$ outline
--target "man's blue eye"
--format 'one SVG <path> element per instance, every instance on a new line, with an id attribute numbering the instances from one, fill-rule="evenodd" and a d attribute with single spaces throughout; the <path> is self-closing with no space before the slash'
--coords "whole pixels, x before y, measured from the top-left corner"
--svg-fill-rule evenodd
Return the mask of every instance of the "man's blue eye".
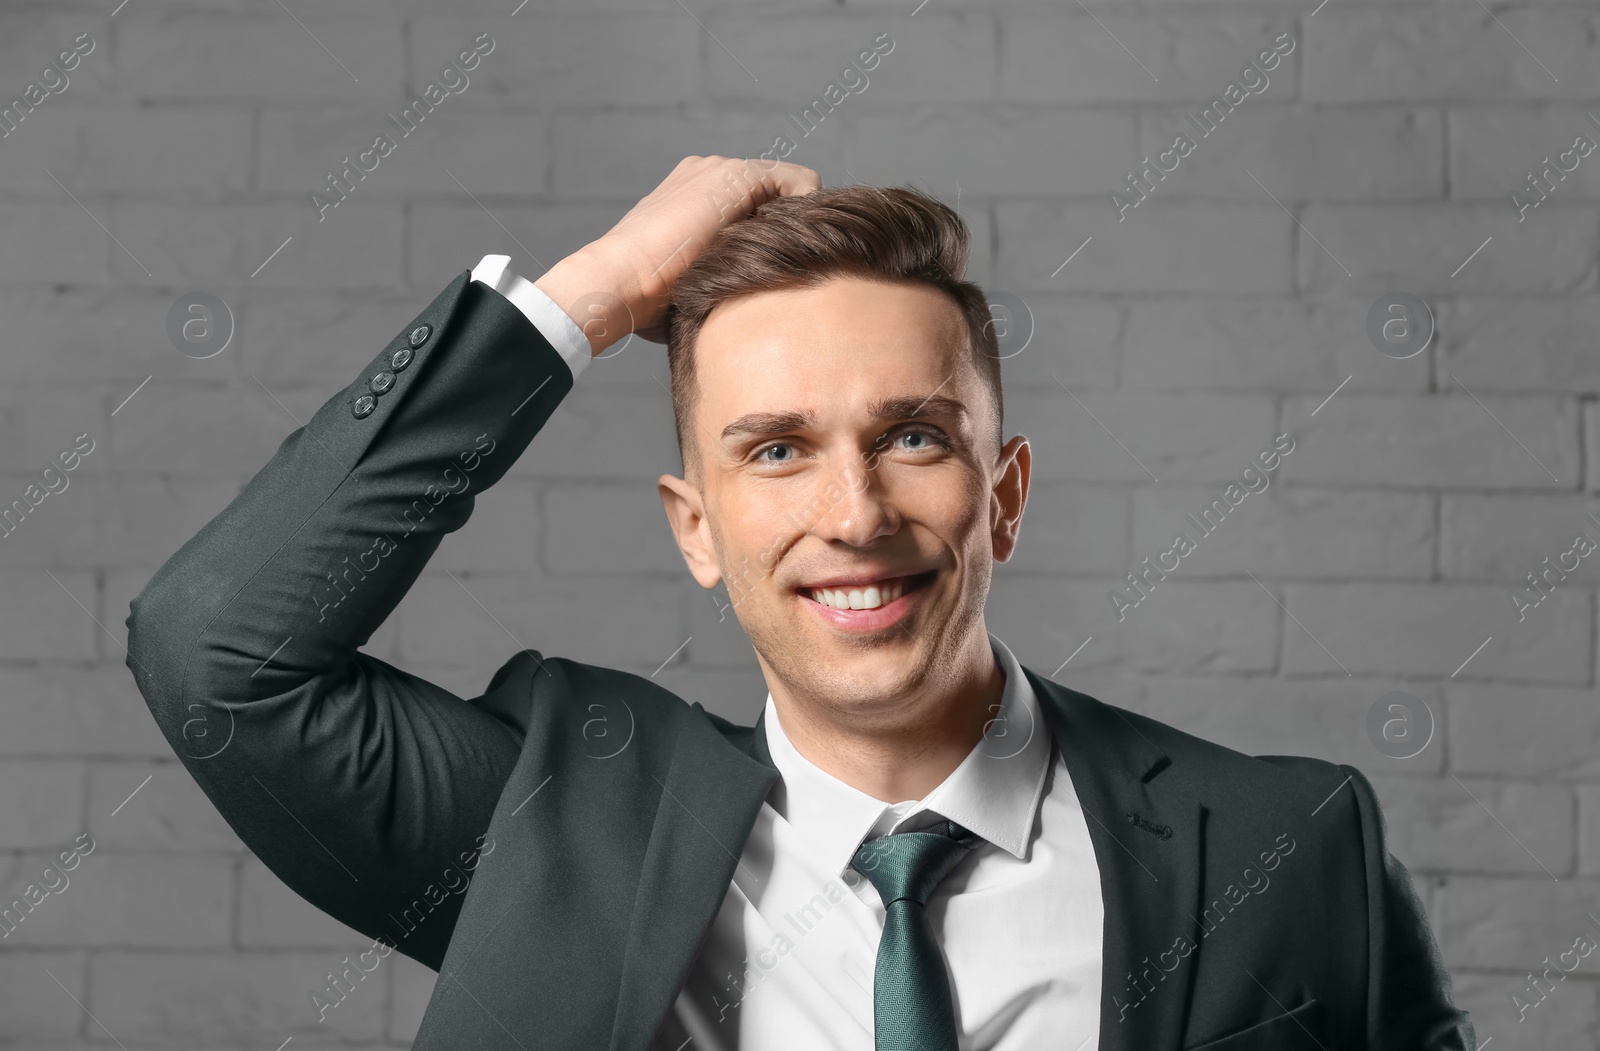
<path id="1" fill-rule="evenodd" d="M 943 437 L 933 430 L 907 430 L 895 437 L 904 438 L 918 438 L 918 445 L 905 446 L 910 450 L 922 451 L 937 445 L 946 445 Z"/>

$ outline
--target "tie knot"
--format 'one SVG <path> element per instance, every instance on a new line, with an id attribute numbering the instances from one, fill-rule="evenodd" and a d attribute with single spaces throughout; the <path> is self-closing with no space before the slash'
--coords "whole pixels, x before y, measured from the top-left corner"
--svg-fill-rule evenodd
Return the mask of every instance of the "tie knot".
<path id="1" fill-rule="evenodd" d="M 851 867 L 870 881 L 877 890 L 886 909 L 897 901 L 909 900 L 923 906 L 934 889 L 960 858 L 970 850 L 977 837 L 952 821 L 946 820 L 928 829 L 891 834 L 866 841 L 856 852 Z"/>

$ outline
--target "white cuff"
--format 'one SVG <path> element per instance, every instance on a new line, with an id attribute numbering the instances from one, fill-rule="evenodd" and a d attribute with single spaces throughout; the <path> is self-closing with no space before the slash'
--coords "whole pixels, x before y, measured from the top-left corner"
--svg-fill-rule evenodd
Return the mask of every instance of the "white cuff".
<path id="1" fill-rule="evenodd" d="M 513 305 L 519 309 L 557 351 L 568 367 L 575 380 L 593 358 L 593 348 L 577 323 L 555 302 L 532 282 L 509 270 L 510 257 L 506 255 L 485 255 L 471 273 L 472 278 L 499 292 Z"/>

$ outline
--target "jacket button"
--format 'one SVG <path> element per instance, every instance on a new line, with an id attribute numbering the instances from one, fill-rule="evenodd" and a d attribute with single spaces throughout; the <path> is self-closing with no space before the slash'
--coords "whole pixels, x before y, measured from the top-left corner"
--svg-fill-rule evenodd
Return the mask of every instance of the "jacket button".
<path id="1" fill-rule="evenodd" d="M 381 395 L 391 389 L 395 381 L 395 373 L 388 371 L 381 371 L 372 376 L 369 382 L 369 388 L 374 394 Z"/>
<path id="2" fill-rule="evenodd" d="M 411 348 L 419 348 L 427 341 L 431 334 L 431 326 L 424 324 L 418 326 L 411 331 L 408 338 Z"/>
<path id="3" fill-rule="evenodd" d="M 409 364 L 414 356 L 412 350 L 407 347 L 402 347 L 392 353 L 389 364 L 392 371 L 397 372 L 404 370 Z"/>
<path id="4" fill-rule="evenodd" d="M 357 418 L 364 418 L 372 413 L 376 405 L 376 399 L 370 394 L 363 394 L 355 399 L 352 407 L 353 415 Z"/>

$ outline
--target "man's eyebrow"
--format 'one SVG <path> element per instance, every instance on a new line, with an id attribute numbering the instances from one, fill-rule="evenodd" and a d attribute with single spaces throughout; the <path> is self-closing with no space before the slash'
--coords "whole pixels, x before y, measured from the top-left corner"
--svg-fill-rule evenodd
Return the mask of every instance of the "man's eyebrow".
<path id="1" fill-rule="evenodd" d="M 869 408 L 870 417 L 881 422 L 892 422 L 926 416 L 947 416 L 966 422 L 971 416 L 964 403 L 954 398 L 935 394 L 930 396 L 907 395 L 893 396 L 874 402 Z M 727 425 L 721 433 L 722 440 L 743 437 L 755 437 L 816 427 L 816 415 L 808 411 L 759 412 L 743 415 Z"/>
<path id="2" fill-rule="evenodd" d="M 970 413 L 964 403 L 957 399 L 936 394 L 925 396 L 899 396 L 886 399 L 872 404 L 870 411 L 873 418 L 882 421 L 906 420 L 926 416 L 947 416 L 964 422 L 970 418 Z"/>
<path id="3" fill-rule="evenodd" d="M 721 433 L 721 438 L 726 441 L 732 438 L 755 437 L 811 427 L 816 423 L 815 414 L 809 411 L 752 412 L 737 418 L 726 426 Z"/>

